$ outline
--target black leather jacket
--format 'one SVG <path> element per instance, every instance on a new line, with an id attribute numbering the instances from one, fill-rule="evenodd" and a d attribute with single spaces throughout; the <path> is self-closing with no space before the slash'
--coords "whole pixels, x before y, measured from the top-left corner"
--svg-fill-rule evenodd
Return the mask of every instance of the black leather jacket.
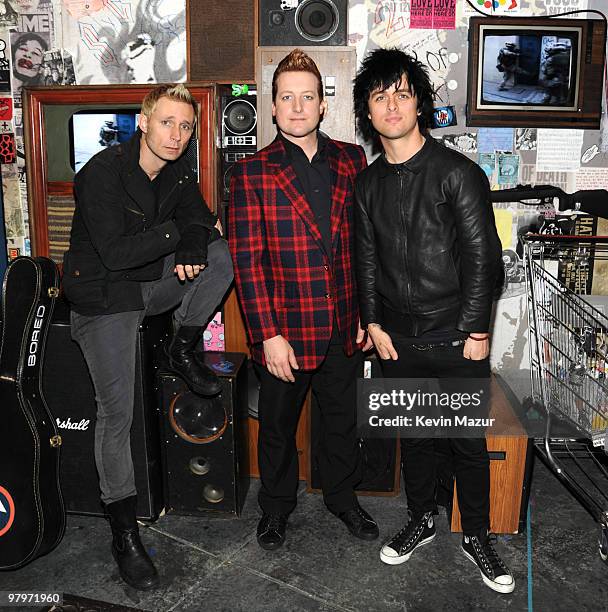
<path id="1" fill-rule="evenodd" d="M 406 335 L 418 336 L 430 330 L 456 328 L 464 332 L 486 332 L 489 327 L 494 290 L 502 277 L 501 247 L 489 198 L 489 183 L 481 168 L 466 157 L 427 136 L 424 147 L 406 163 L 390 165 L 382 155 L 358 176 L 355 189 L 356 251 L 356 267 L 362 326 L 375 322 Z"/>

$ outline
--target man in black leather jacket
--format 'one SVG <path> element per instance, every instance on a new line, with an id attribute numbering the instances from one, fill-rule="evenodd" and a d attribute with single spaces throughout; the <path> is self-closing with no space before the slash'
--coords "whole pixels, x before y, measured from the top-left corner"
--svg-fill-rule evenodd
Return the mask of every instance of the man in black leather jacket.
<path id="1" fill-rule="evenodd" d="M 176 308 L 173 314 L 175 332 L 167 350 L 169 365 L 197 394 L 216 395 L 221 389 L 216 375 L 194 357 L 206 323 L 217 308 L 232 279 L 232 266 L 226 241 L 220 237 L 220 226 L 201 196 L 194 173 L 182 157 L 195 127 L 198 105 L 184 85 L 162 85 L 151 90 L 143 101 L 138 130 L 130 140 L 97 153 L 75 176 L 76 208 L 72 226 L 69 252 L 65 253 L 63 286 L 71 307 L 71 333 L 82 349 L 95 388 L 97 411 L 95 434 L 95 457 L 100 480 L 101 496 L 110 519 L 113 535 L 112 550 L 122 578 L 135 589 L 148 589 L 159 585 L 158 574 L 139 538 L 136 519 L 136 493 L 130 443 L 135 383 L 136 336 L 143 317 Z"/>
<path id="2" fill-rule="evenodd" d="M 356 77 L 354 88 L 355 113 L 359 130 L 367 140 L 378 140 L 384 152 L 358 177 L 355 190 L 356 267 L 362 326 L 366 327 L 381 360 L 384 376 L 391 378 L 489 378 L 489 328 L 494 290 L 501 274 L 501 248 L 489 199 L 489 184 L 482 169 L 460 153 L 448 149 L 426 134 L 433 106 L 432 87 L 423 65 L 402 51 L 378 49 L 366 57 Z M 484 583 L 497 592 L 509 593 L 514 589 L 514 577 L 493 548 L 489 535 L 489 462 L 485 437 L 450 438 L 463 531 L 462 549 L 465 555 L 479 567 Z M 401 444 L 410 522 L 384 545 L 379 556 L 390 565 L 406 562 L 416 548 L 431 541 L 435 535 L 436 442 L 431 438 L 403 438 Z"/>

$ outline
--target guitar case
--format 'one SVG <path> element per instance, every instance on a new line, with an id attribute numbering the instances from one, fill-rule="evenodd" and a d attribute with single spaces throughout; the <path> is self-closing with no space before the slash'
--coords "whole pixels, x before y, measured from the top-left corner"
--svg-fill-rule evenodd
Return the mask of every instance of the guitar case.
<path id="1" fill-rule="evenodd" d="M 48 258 L 18 257 L 9 264 L 4 277 L 2 297 L 2 332 L 0 346 L 0 404 L 2 429 L 4 437 L 0 445 L 0 570 L 16 569 L 49 552 L 61 541 L 65 528 L 65 510 L 59 482 L 59 458 L 61 442 L 54 419 L 44 399 L 41 377 L 45 345 L 55 300 L 58 295 L 59 278 L 56 265 Z M 58 380 L 57 385 L 70 383 Z"/>

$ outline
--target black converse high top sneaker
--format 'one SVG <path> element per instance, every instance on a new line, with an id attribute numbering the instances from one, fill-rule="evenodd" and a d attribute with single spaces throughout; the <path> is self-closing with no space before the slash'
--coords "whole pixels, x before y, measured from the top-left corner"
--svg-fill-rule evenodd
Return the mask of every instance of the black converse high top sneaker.
<path id="1" fill-rule="evenodd" d="M 487 586 L 495 591 L 502 593 L 510 593 L 514 590 L 515 582 L 513 577 L 509 569 L 493 548 L 497 536 L 493 534 L 482 536 L 463 536 L 462 545 L 462 549 L 465 555 L 479 568 L 483 581 Z"/>
<path id="2" fill-rule="evenodd" d="M 414 519 L 410 511 L 409 513 L 410 519 L 408 523 L 383 546 L 380 552 L 380 558 L 385 564 L 396 565 L 406 562 L 410 557 L 415 549 L 432 541 L 435 537 L 436 533 L 433 515 L 432 511 L 424 514 L 419 519 Z"/>

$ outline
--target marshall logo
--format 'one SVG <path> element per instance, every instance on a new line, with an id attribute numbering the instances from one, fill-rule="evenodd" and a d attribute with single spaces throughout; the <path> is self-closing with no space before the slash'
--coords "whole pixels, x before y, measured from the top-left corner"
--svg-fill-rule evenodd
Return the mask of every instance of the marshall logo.
<path id="1" fill-rule="evenodd" d="M 70 416 L 66 420 L 62 421 L 58 418 L 56 418 L 57 427 L 60 429 L 75 430 L 84 431 L 88 429 L 91 420 L 85 419 L 81 419 L 79 423 L 72 422 Z"/>
<path id="2" fill-rule="evenodd" d="M 27 361 L 27 366 L 36 366 L 37 354 L 39 347 L 40 339 L 41 341 L 40 335 L 46 309 L 44 305 L 40 305 L 37 310 L 33 326 L 34 328 L 30 340 L 29 349 L 29 353 Z"/>

